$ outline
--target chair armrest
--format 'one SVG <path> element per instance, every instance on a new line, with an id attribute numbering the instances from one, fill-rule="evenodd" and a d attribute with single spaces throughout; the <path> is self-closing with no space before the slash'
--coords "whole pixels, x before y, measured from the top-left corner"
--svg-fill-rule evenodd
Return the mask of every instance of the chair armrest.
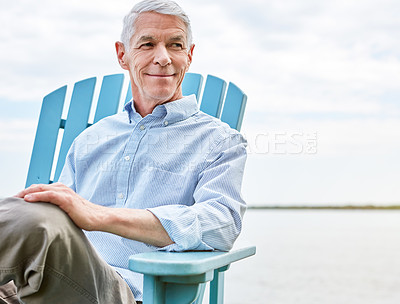
<path id="1" fill-rule="evenodd" d="M 228 252 L 207 251 L 185 252 L 169 252 L 159 251 L 132 255 L 129 260 L 129 269 L 136 272 L 158 276 L 166 276 L 170 275 L 175 276 L 186 276 L 202 274 L 212 270 L 226 266 L 234 262 L 245 258 L 254 255 L 256 251 L 256 247 L 254 246 L 232 250 Z"/>
<path id="2" fill-rule="evenodd" d="M 201 302 L 202 296 L 204 292 L 204 283 L 214 280 L 211 288 L 210 297 L 217 299 L 214 303 L 223 303 L 223 272 L 226 271 L 231 263 L 245 258 L 254 255 L 256 251 L 256 246 L 237 249 L 226 252 L 171 252 L 159 251 L 132 255 L 129 260 L 129 269 L 136 272 L 144 274 L 144 283 L 143 300 L 144 304 L 151 303 L 191 303 L 196 300 Z"/>

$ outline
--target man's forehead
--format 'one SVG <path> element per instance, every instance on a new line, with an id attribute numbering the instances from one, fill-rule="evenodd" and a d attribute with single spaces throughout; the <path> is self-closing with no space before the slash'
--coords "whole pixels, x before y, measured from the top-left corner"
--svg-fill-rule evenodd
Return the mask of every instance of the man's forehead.
<path id="1" fill-rule="evenodd" d="M 168 34 L 172 36 L 176 36 L 180 35 L 185 36 L 186 34 L 186 26 L 182 19 L 176 16 L 172 15 L 161 14 L 154 12 L 145 12 L 140 14 L 136 20 L 134 25 L 135 31 L 140 37 L 145 35 L 150 36 L 156 36 L 161 33 Z"/>

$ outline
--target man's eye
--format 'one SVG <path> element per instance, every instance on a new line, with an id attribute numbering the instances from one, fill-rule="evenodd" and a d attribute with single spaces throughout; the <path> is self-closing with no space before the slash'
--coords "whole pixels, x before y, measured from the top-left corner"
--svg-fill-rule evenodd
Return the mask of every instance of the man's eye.
<path id="1" fill-rule="evenodd" d="M 153 43 L 149 42 L 147 43 L 145 43 L 140 46 L 143 48 L 149 48 L 153 47 Z"/>
<path id="2" fill-rule="evenodd" d="M 180 43 L 173 43 L 171 44 L 172 48 L 178 49 L 182 49 L 183 47 L 184 46 Z"/>

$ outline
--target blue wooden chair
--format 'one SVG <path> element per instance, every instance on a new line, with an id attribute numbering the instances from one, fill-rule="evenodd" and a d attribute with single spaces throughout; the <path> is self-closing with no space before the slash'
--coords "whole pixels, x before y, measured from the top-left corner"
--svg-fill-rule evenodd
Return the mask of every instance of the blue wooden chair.
<path id="1" fill-rule="evenodd" d="M 62 115 L 67 89 L 66 85 L 45 96 L 42 105 L 26 183 L 26 187 L 39 183 L 51 183 L 58 180 L 69 148 L 76 136 L 80 134 L 85 128 L 105 117 L 116 113 L 132 96 L 129 85 L 126 94 L 122 95 L 124 80 L 124 74 L 112 74 L 104 77 L 101 86 L 96 105 L 92 105 L 95 90 L 96 78 L 91 78 L 76 82 L 73 89 L 66 119 L 62 119 Z M 130 258 L 129 265 L 131 270 L 144 274 L 144 304 L 173 303 L 201 303 L 203 298 L 205 283 L 210 281 L 210 304 L 223 303 L 224 287 L 224 273 L 231 263 L 255 254 L 255 246 L 227 252 L 183 252 L 179 253 L 161 252 L 154 252 L 135 255 Z M 247 98 L 245 94 L 232 82 L 227 86 L 226 81 L 208 74 L 203 91 L 203 79 L 202 75 L 187 72 L 183 84 L 183 95 L 195 94 L 201 100 L 200 109 L 205 112 L 226 122 L 233 128 L 240 130 Z M 93 122 L 89 122 L 91 108 L 95 108 Z"/>

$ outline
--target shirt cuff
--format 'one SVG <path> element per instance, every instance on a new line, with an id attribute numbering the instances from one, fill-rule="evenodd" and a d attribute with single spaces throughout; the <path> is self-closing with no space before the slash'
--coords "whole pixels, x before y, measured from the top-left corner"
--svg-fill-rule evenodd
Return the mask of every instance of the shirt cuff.
<path id="1" fill-rule="evenodd" d="M 148 208 L 147 210 L 153 213 L 159 220 L 171 239 L 175 243 L 161 248 L 157 250 L 174 251 L 197 250 L 213 250 L 213 248 L 209 246 L 202 241 L 202 234 L 200 222 L 196 212 L 187 206 L 181 205 L 168 205 L 152 208 Z"/>

